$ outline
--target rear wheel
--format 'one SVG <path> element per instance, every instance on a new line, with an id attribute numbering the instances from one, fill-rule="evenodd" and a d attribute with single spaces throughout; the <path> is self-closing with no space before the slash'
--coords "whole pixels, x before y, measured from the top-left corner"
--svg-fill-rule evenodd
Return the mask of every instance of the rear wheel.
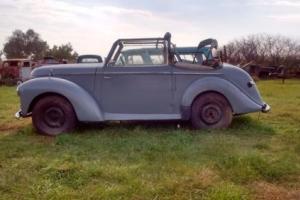
<path id="1" fill-rule="evenodd" d="M 57 95 L 52 95 L 43 98 L 38 101 L 35 105 L 32 112 L 32 121 L 34 126 L 39 133 L 51 136 L 55 136 L 64 132 L 69 132 L 73 130 L 76 126 L 77 118 L 76 120 L 76 115 L 71 104 L 70 105 L 69 101 L 62 97 Z"/>
<path id="2" fill-rule="evenodd" d="M 222 128 L 226 128 L 231 124 L 232 120 L 232 110 L 230 105 L 226 98 L 222 95 L 214 92 L 209 92 L 199 96 L 194 102 L 192 106 L 191 121 L 194 127 L 198 129 L 202 128 L 211 129 Z"/>

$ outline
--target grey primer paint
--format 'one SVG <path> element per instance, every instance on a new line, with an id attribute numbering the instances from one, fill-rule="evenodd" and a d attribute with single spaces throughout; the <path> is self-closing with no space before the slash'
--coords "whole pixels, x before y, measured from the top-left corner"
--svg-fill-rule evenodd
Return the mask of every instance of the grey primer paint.
<path id="1" fill-rule="evenodd" d="M 97 122 L 111 120 L 158 120 L 177 119 L 188 120 L 190 116 L 191 106 L 195 98 L 201 94 L 210 91 L 218 92 L 226 97 L 230 104 L 234 114 L 240 114 L 261 111 L 265 104 L 262 100 L 255 84 L 249 85 L 249 83 L 254 83 L 252 79 L 246 72 L 237 67 L 227 64 L 221 64 L 216 67 L 208 67 L 196 64 L 180 63 L 176 63 L 171 61 L 170 41 L 163 38 L 152 38 L 148 39 L 139 39 L 119 40 L 115 42 L 107 58 L 103 64 L 99 63 L 58 65 L 46 66 L 35 69 L 32 73 L 32 79 L 19 86 L 17 90 L 21 101 L 21 115 L 24 117 L 31 115 L 33 105 L 37 99 L 45 95 L 52 94 L 58 94 L 68 99 L 73 106 L 79 121 L 88 122 Z M 118 51 L 118 45 L 143 40 L 156 40 L 161 42 L 161 44 L 166 45 L 164 49 L 165 60 L 165 64 L 147 64 L 137 66 L 128 64 L 124 66 L 114 66 L 109 62 L 113 57 L 114 53 Z"/>

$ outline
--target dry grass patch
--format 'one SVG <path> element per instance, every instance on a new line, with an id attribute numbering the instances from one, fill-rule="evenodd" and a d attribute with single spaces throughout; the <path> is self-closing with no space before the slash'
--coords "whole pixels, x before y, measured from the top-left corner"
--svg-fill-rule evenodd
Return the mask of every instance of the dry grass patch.
<path id="1" fill-rule="evenodd" d="M 254 191 L 254 195 L 255 199 L 260 200 L 299 200 L 300 198 L 300 188 L 298 189 L 289 189 L 285 188 L 285 187 L 270 183 L 264 182 L 254 182 L 251 186 L 252 190 Z"/>

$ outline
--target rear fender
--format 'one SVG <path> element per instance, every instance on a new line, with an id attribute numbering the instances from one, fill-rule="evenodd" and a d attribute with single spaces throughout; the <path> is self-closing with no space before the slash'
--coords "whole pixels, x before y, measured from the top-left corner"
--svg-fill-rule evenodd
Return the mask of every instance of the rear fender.
<path id="1" fill-rule="evenodd" d="M 103 121 L 103 116 L 101 110 L 99 106 L 95 100 L 88 92 L 78 85 L 73 82 L 64 79 L 52 77 L 43 77 L 39 78 L 32 79 L 20 85 L 17 90 L 20 97 L 21 103 L 21 107 L 22 115 L 26 116 L 31 113 L 30 109 L 36 98 L 48 93 L 52 93 L 57 94 L 63 96 L 69 100 L 73 107 L 79 121 L 94 122 Z"/>
<path id="2" fill-rule="evenodd" d="M 186 111 L 186 108 L 190 108 L 195 98 L 202 93 L 209 92 L 216 92 L 222 94 L 229 102 L 231 106 L 232 110 L 234 114 L 240 114 L 253 112 L 260 111 L 262 107 L 263 103 L 260 105 L 255 102 L 249 97 L 245 94 L 232 83 L 224 79 L 216 77 L 209 77 L 200 79 L 192 83 L 185 92 L 182 98 L 182 106 Z"/>

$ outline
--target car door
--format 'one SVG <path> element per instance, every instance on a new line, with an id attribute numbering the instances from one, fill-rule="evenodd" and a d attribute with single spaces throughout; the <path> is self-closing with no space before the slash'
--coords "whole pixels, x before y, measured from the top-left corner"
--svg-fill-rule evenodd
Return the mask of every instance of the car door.
<path id="1" fill-rule="evenodd" d="M 145 119 L 158 114 L 172 114 L 173 110 L 172 101 L 172 83 L 171 79 L 172 75 L 172 70 L 171 66 L 165 65 L 148 65 L 134 66 L 127 65 L 123 66 L 108 66 L 104 68 L 101 77 L 101 95 L 100 100 L 102 108 L 106 114 L 128 114 L 124 118 L 133 119 Z M 112 115 L 108 118 L 114 118 Z"/>

